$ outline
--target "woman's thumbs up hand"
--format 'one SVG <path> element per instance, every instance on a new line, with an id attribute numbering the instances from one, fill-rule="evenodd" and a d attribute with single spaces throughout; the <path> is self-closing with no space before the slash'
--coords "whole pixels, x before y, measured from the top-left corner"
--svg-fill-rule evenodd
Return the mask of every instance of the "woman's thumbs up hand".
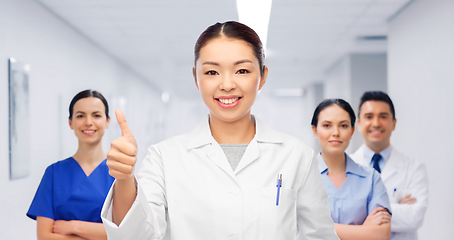
<path id="1" fill-rule="evenodd" d="M 113 177 L 118 180 L 123 179 L 131 179 L 134 175 L 134 167 L 136 163 L 137 159 L 137 144 L 135 139 L 126 121 L 124 114 L 121 109 L 116 109 L 115 113 L 117 121 L 121 129 L 122 135 L 111 143 L 111 148 L 107 154 L 107 164 L 109 168 L 109 174 Z"/>

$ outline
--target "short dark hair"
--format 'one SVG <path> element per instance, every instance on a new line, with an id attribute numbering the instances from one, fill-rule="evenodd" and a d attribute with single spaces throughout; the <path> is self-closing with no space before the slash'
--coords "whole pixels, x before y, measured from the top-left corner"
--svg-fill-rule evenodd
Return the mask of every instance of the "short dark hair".
<path id="1" fill-rule="evenodd" d="M 355 124 L 356 118 L 354 111 L 349 103 L 342 99 L 337 98 L 333 98 L 331 99 L 326 99 L 321 102 L 316 108 L 313 115 L 311 123 L 312 126 L 317 127 L 318 122 L 318 118 L 321 111 L 328 107 L 332 105 L 337 105 L 343 109 L 349 114 L 351 122 L 351 127 L 353 128 Z"/>
<path id="2" fill-rule="evenodd" d="M 385 93 L 381 91 L 366 91 L 362 96 L 360 100 L 358 115 L 358 119 L 360 117 L 360 113 L 362 105 L 366 102 L 369 101 L 380 101 L 384 102 L 388 104 L 393 117 L 393 121 L 395 118 L 395 111 L 393 103 L 389 96 Z"/>
<path id="3" fill-rule="evenodd" d="M 260 70 L 262 76 L 264 72 L 264 65 L 265 55 L 262 43 L 257 33 L 251 28 L 244 24 L 234 21 L 226 21 L 228 22 L 221 23 L 217 22 L 216 24 L 210 26 L 203 32 L 201 34 L 197 40 L 194 49 L 194 67 L 199 57 L 201 48 L 205 46 L 210 40 L 220 37 L 224 36 L 228 38 L 231 38 L 245 41 L 247 43 L 252 47 L 253 51 L 259 62 Z"/>
<path id="4" fill-rule="evenodd" d="M 106 118 L 109 119 L 109 109 L 107 101 L 101 93 L 97 91 L 88 89 L 83 91 L 82 91 L 75 95 L 72 100 L 69 107 L 69 119 L 72 119 L 74 106 L 77 101 L 83 98 L 93 97 L 98 98 L 102 101 L 105 107 L 105 110 Z"/>

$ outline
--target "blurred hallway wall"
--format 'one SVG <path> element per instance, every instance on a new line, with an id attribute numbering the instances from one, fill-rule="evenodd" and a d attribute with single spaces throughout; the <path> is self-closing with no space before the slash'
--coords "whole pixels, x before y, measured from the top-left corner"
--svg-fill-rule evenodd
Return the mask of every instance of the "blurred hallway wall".
<path id="1" fill-rule="evenodd" d="M 326 78 L 324 83 L 324 90 L 323 94 L 324 98 L 341 98 L 349 102 L 355 112 L 357 118 L 360 99 L 364 92 L 369 91 L 382 91 L 387 92 L 387 57 L 386 53 L 372 53 L 368 54 L 364 53 L 353 53 L 346 56 L 342 59 L 330 69 L 326 72 Z M 357 128 L 346 151 L 348 154 L 354 152 L 363 142 L 362 134 Z"/>
<path id="2" fill-rule="evenodd" d="M 402 152 L 425 163 L 429 178 L 429 206 L 426 213 L 424 222 L 419 231 L 419 239 L 451 239 L 454 234 L 453 221 L 454 209 L 453 203 L 454 195 L 454 176 L 452 172 L 454 168 L 453 154 L 454 144 L 453 138 L 454 134 L 453 122 L 454 114 L 454 0 L 416 0 L 389 22 L 388 49 L 388 91 L 395 104 L 397 121 L 396 128 L 392 136 L 392 144 Z"/>

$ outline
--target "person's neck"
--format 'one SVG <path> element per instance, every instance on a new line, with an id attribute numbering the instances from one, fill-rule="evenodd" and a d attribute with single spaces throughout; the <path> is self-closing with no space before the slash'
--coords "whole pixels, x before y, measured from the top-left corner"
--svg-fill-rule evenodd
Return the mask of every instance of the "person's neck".
<path id="1" fill-rule="evenodd" d="M 374 152 L 378 154 L 385 149 L 390 145 L 390 144 L 389 140 L 387 143 L 383 144 L 379 143 L 375 143 L 365 142 L 366 146 Z"/>
<path id="2" fill-rule="evenodd" d="M 247 115 L 236 121 L 232 122 L 226 122 L 219 119 L 210 115 L 210 128 L 213 138 L 220 144 L 226 143 L 233 144 L 248 144 L 254 138 L 255 134 L 255 126 L 251 118 L 251 114 L 247 114 Z"/>
<path id="3" fill-rule="evenodd" d="M 106 153 L 103 151 L 101 141 L 97 142 L 99 143 L 90 144 L 84 143 L 79 142 L 79 147 L 77 151 L 74 155 L 73 158 L 81 165 L 85 165 L 96 166 L 106 158 Z"/>
<path id="4" fill-rule="evenodd" d="M 346 158 L 344 153 L 336 154 L 331 154 L 322 150 L 321 155 L 326 164 L 328 168 L 329 173 L 335 174 L 336 173 L 345 173 L 346 169 Z"/>

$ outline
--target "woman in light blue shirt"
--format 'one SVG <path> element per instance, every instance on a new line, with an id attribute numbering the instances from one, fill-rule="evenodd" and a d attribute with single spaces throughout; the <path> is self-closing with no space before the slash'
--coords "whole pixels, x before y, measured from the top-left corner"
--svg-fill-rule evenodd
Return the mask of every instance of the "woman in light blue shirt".
<path id="1" fill-rule="evenodd" d="M 389 239 L 390 233 L 390 204 L 387 196 L 386 189 L 381 180 L 379 173 L 372 168 L 361 166 L 355 163 L 345 152 L 346 149 L 354 132 L 355 115 L 353 110 L 347 102 L 341 99 L 326 99 L 318 105 L 314 113 L 311 124 L 314 135 L 319 142 L 321 147 L 321 152 L 318 156 L 320 170 L 326 191 L 328 192 L 331 216 L 335 224 L 335 228 L 338 235 L 341 239 Z"/>

